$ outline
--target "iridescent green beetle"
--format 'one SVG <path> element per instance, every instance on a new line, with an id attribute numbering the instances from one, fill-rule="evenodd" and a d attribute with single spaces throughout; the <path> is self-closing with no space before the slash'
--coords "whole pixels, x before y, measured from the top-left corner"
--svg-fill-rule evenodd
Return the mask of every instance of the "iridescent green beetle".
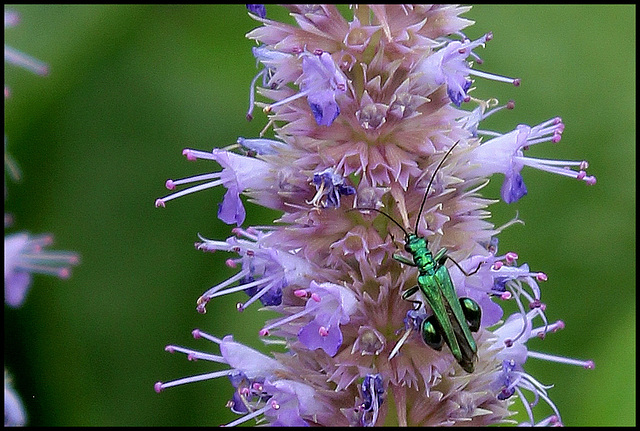
<path id="1" fill-rule="evenodd" d="M 471 298 L 458 298 L 450 274 L 444 264 L 448 258 L 468 277 L 478 271 L 480 265 L 471 274 L 464 271 L 457 262 L 447 255 L 447 249 L 443 248 L 434 256 L 428 248 L 428 241 L 415 233 L 411 233 L 387 214 L 377 209 L 356 207 L 351 210 L 374 211 L 387 217 L 404 232 L 405 249 L 412 258 L 396 253 L 392 257 L 401 263 L 418 268 L 417 285 L 404 291 L 401 298 L 419 304 L 423 303 L 409 299 L 420 291 L 433 313 L 421 323 L 420 332 L 425 343 L 435 350 L 441 350 L 444 342 L 449 346 L 452 354 L 460 366 L 470 374 L 474 371 L 477 358 L 477 346 L 471 332 L 477 332 L 480 326 L 481 310 L 478 304 Z M 436 174 L 457 143 L 447 152 L 435 170 L 427 187 L 417 217 L 414 232 L 417 232 L 418 224 L 431 186 Z"/>

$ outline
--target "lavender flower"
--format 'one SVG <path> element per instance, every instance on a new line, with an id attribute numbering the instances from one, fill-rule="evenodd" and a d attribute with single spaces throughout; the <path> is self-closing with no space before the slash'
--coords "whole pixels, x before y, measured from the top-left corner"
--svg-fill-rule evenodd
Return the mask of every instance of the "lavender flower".
<path id="1" fill-rule="evenodd" d="M 168 180 L 165 184 L 168 190 L 172 190 L 178 185 L 201 181 L 210 181 L 208 182 L 156 200 L 156 206 L 165 206 L 166 201 L 203 189 L 223 185 L 227 188 L 227 192 L 219 207 L 218 216 L 224 222 L 230 224 L 236 223 L 239 227 L 243 222 L 246 214 L 239 194 L 250 188 L 255 189 L 259 188 L 263 182 L 264 176 L 268 175 L 268 165 L 259 159 L 243 156 L 227 151 L 222 151 L 214 148 L 211 153 L 186 149 L 182 153 L 190 160 L 203 159 L 214 160 L 224 167 L 221 172 L 201 175 L 194 177 L 178 180 Z"/>
<path id="2" fill-rule="evenodd" d="M 4 377 L 4 426 L 24 426 L 26 423 L 26 413 L 22 404 L 20 397 L 13 387 L 13 382 L 6 369 L 5 368 Z"/>
<path id="3" fill-rule="evenodd" d="M 5 235 L 4 251 L 5 255 L 4 266 L 5 303 L 12 307 L 19 307 L 23 303 L 32 280 L 32 274 L 37 273 L 52 275 L 62 278 L 68 278 L 70 274 L 70 267 L 78 263 L 79 259 L 77 254 L 70 252 L 45 250 L 46 247 L 52 244 L 54 238 L 50 235 L 41 235 L 35 236 L 25 232 Z M 5 62 L 25 68 L 37 74 L 44 75 L 48 73 L 48 66 L 42 62 L 5 45 Z M 7 139 L 5 135 L 5 169 L 11 179 L 16 180 L 20 179 L 20 172 L 18 166 L 7 152 Z M 19 15 L 11 11 L 5 11 L 5 29 L 15 26 L 19 21 Z M 11 224 L 13 218 L 5 213 L 5 227 Z M 5 98 L 10 94 L 5 85 Z"/>
<path id="4" fill-rule="evenodd" d="M 519 263 L 517 253 L 498 254 L 498 235 L 519 218 L 497 228 L 488 221 L 491 200 L 479 194 L 494 174 L 505 175 L 501 198 L 511 204 L 527 194 L 521 170 L 526 165 L 595 184 L 595 178 L 586 174 L 586 163 L 525 158 L 523 150 L 537 143 L 558 141 L 565 125 L 557 118 L 533 127 L 522 125 L 505 134 L 480 129 L 482 119 L 515 105 L 474 99 L 470 94 L 474 76 L 519 85 L 520 80 L 478 71 L 467 58 L 480 59 L 475 51 L 491 40 L 491 33 L 471 42 L 461 31 L 472 22 L 460 17 L 469 7 L 417 5 L 383 5 L 353 6 L 350 21 L 332 5 L 287 5 L 297 25 L 275 22 L 251 5 L 252 17 L 262 24 L 246 36 L 260 44 L 251 52 L 263 67 L 250 84 L 250 119 L 254 104 L 268 114 L 275 138 L 238 139 L 236 144 L 209 153 L 185 150 L 187 157 L 215 160 L 223 170 L 165 184 L 169 188 L 194 181 L 209 181 L 158 200 L 156 206 L 191 192 L 222 185 L 228 190 L 218 213 L 220 220 L 238 225 L 225 241 L 201 238 L 196 249 L 237 253 L 226 264 L 238 273 L 204 292 L 197 300 L 197 310 L 202 313 L 213 298 L 242 291 L 250 297 L 237 305 L 240 312 L 256 301 L 280 316 L 267 321 L 258 335 L 266 342 L 285 345 L 287 354 L 264 355 L 234 341 L 230 335 L 220 339 L 196 329 L 193 335 L 219 344 L 220 355 L 169 345 L 166 350 L 185 353 L 189 359 L 203 359 L 228 365 L 227 369 L 154 385 L 157 392 L 181 384 L 228 376 L 234 389 L 228 405 L 239 417 L 228 426 L 254 420 L 259 424 L 348 426 L 401 425 L 483 425 L 508 423 L 519 398 L 532 425 L 561 424 L 560 409 L 550 400 L 549 388 L 524 371 L 528 357 L 592 368 L 594 363 L 530 351 L 526 341 L 562 329 L 562 322 L 548 323 L 541 292 L 548 275 Z M 417 270 L 392 258 L 403 245 L 398 241 L 412 226 L 434 251 L 445 247 L 455 263 L 448 269 L 458 297 L 476 301 L 482 312 L 476 335 L 477 361 L 462 368 L 447 348 L 436 351 L 424 343 L 420 330 L 434 312 L 418 292 L 406 301 L 401 294 L 416 283 Z M 245 216 L 241 193 L 257 204 L 283 212 L 276 224 L 241 228 Z M 532 408 L 541 398 L 552 408 L 554 415 L 536 420 Z M 504 303 L 514 304 L 517 311 L 504 319 Z M 256 102 L 256 93 L 270 102 Z M 263 87 L 255 88 L 261 76 Z M 543 322 L 534 328 L 534 318 Z"/>
<path id="5" fill-rule="evenodd" d="M 27 69 L 39 75 L 48 75 L 49 69 L 47 65 L 41 61 L 27 54 L 13 48 L 5 43 L 4 50 L 4 56 L 5 62 Z M 4 26 L 5 30 L 15 26 L 19 23 L 20 19 L 19 14 L 13 11 L 4 11 Z M 5 95 L 7 91 L 5 87 Z"/>
<path id="6" fill-rule="evenodd" d="M 52 234 L 32 235 L 26 232 L 5 234 L 4 249 L 4 277 L 5 303 L 12 308 L 17 308 L 23 305 L 32 282 L 32 275 L 37 273 L 51 275 L 67 279 L 70 275 L 70 267 L 79 263 L 79 256 L 74 252 L 45 250 L 53 241 Z M 26 413 L 19 396 L 14 389 L 10 378 L 5 368 L 5 426 L 23 426 L 26 422 Z M 49 70 L 46 64 L 5 44 L 5 62 L 9 64 L 19 66 L 39 75 L 47 75 Z M 17 181 L 22 177 L 17 164 L 7 151 L 7 138 L 5 135 L 5 171 L 12 180 Z M 19 21 L 19 15 L 12 11 L 5 11 L 5 29 L 15 26 Z M 12 224 L 13 217 L 5 212 L 5 229 Z M 10 97 L 10 89 L 5 85 L 5 100 Z M 7 195 L 6 182 L 5 180 L 5 200 Z"/>
<path id="7" fill-rule="evenodd" d="M 4 271 L 5 303 L 14 308 L 19 307 L 23 304 L 32 281 L 32 274 L 36 273 L 56 276 L 65 280 L 71 275 L 70 267 L 79 263 L 78 255 L 74 252 L 45 250 L 53 241 L 53 237 L 49 235 L 31 235 L 24 232 L 5 235 L 4 248 Z"/>
<path id="8" fill-rule="evenodd" d="M 48 67 L 45 63 L 9 46 L 5 43 L 4 52 L 4 60 L 8 64 L 24 68 L 32 72 L 43 76 L 48 74 Z M 7 150 L 7 138 L 5 135 L 4 150 L 5 171 L 11 180 L 16 181 L 22 177 L 18 165 Z M 16 26 L 20 20 L 19 14 L 13 11 L 4 11 L 4 26 L 5 30 Z M 9 87 L 5 83 L 4 92 L 5 99 L 9 98 L 11 94 Z M 5 199 L 7 194 L 6 183 L 6 176 L 5 179 Z"/>
<path id="9" fill-rule="evenodd" d="M 523 156 L 523 148 L 536 144 L 550 141 L 556 143 L 560 141 L 564 125 L 560 118 L 553 118 L 534 127 L 520 125 L 513 131 L 503 135 L 498 135 L 481 145 L 474 150 L 474 162 L 477 166 L 479 176 L 489 176 L 495 173 L 504 173 L 505 179 L 501 192 L 502 199 L 507 203 L 515 202 L 528 193 L 520 172 L 525 165 L 550 172 L 571 177 L 584 181 L 589 185 L 595 184 L 596 180 L 594 176 L 587 176 L 585 170 L 588 166 L 587 161 L 570 161 L 544 160 L 531 158 Z M 570 170 L 570 166 L 579 166 L 579 171 Z"/>

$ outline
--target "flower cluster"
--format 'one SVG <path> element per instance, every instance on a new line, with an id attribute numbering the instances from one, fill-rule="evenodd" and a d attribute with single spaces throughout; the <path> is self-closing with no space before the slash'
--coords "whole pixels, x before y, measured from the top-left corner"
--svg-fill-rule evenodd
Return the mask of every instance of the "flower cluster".
<path id="1" fill-rule="evenodd" d="M 193 335 L 219 345 L 220 356 L 171 345 L 166 350 L 228 365 L 224 370 L 155 385 L 156 391 L 184 383 L 227 376 L 234 389 L 228 406 L 241 416 L 229 426 L 250 420 L 273 425 L 477 425 L 509 422 L 518 397 L 529 415 L 528 424 L 561 424 L 561 418 L 544 385 L 523 370 L 528 357 L 590 367 L 594 364 L 528 350 L 527 340 L 560 330 L 564 323 L 547 321 L 540 286 L 548 276 L 519 263 L 516 252 L 498 253 L 498 234 L 518 219 L 498 228 L 488 221 L 488 206 L 496 201 L 479 193 L 496 172 L 505 176 L 500 197 L 511 204 L 528 193 L 521 173 L 525 165 L 594 184 L 595 178 L 586 174 L 587 162 L 543 160 L 525 156 L 526 149 L 535 144 L 559 141 L 565 125 L 556 117 L 533 126 L 519 125 L 508 134 L 480 129 L 480 121 L 515 104 L 472 98 L 473 77 L 520 85 L 520 80 L 478 70 L 472 60 L 481 63 L 476 51 L 492 39 L 491 33 L 470 41 L 461 31 L 473 22 L 461 17 L 470 7 L 421 5 L 386 5 L 352 6 L 347 20 L 335 5 L 287 5 L 296 26 L 267 19 L 264 6 L 247 4 L 251 17 L 262 24 L 246 35 L 259 44 L 251 50 L 260 69 L 252 82 L 248 120 L 257 106 L 267 113 L 274 137 L 239 138 L 235 144 L 212 152 L 184 149 L 187 160 L 203 159 L 217 162 L 222 170 L 165 183 L 168 190 L 184 184 L 199 183 L 156 200 L 156 207 L 195 191 L 222 185 L 227 191 L 217 212 L 220 220 L 237 226 L 225 241 L 201 238 L 195 248 L 208 252 L 221 251 L 237 254 L 226 263 L 238 273 L 204 292 L 197 300 L 197 310 L 203 314 L 213 297 L 243 292 L 250 298 L 237 306 L 241 312 L 257 301 L 280 316 L 266 322 L 259 334 L 267 342 L 284 344 L 288 353 L 269 356 L 239 344 L 229 335 L 220 339 L 196 329 Z M 272 225 L 243 227 L 246 212 L 241 194 L 256 204 L 282 212 Z M 531 407 L 541 399 L 550 405 L 554 415 L 536 421 Z M 503 317 L 503 304 L 513 303 L 517 312 Z"/>
<path id="2" fill-rule="evenodd" d="M 79 257 L 75 252 L 45 250 L 45 248 L 53 243 L 53 238 L 50 234 L 34 235 L 24 232 L 19 232 L 6 235 L 4 248 L 5 254 L 4 266 L 5 288 L 5 303 L 14 308 L 20 307 L 23 303 L 32 281 L 32 274 L 38 273 L 56 276 L 60 278 L 68 278 L 70 274 L 70 267 L 79 263 Z M 48 66 L 42 62 L 5 44 L 5 62 L 22 67 L 39 75 L 48 75 Z M 12 180 L 16 181 L 20 179 L 21 173 L 16 163 L 7 151 L 7 139 L 5 135 L 5 171 Z M 5 11 L 5 29 L 15 26 L 19 21 L 19 15 L 12 11 Z M 13 220 L 12 215 L 5 213 L 5 228 L 11 225 Z M 5 100 L 9 98 L 11 92 L 5 84 Z M 5 183 L 5 199 L 7 194 Z"/>
<path id="3" fill-rule="evenodd" d="M 76 253 L 65 251 L 54 251 L 45 249 L 53 243 L 53 236 L 49 234 L 34 235 L 27 232 L 17 232 L 5 235 L 4 246 L 4 280 L 5 304 L 12 308 L 18 308 L 22 306 L 32 282 L 32 275 L 37 273 L 56 276 L 64 279 L 70 277 L 70 267 L 79 263 L 79 258 Z M 19 397 L 15 391 L 10 376 L 5 368 L 5 426 L 18 426 L 26 424 L 26 414 Z M 48 66 L 42 62 L 5 44 L 5 63 L 21 67 L 39 75 L 48 75 Z M 5 135 L 5 172 L 11 180 L 17 181 L 22 177 L 17 164 L 7 151 L 7 139 Z M 4 11 L 5 29 L 18 25 L 20 17 L 15 11 Z M 9 227 L 13 221 L 12 215 L 5 213 L 5 228 Z M 6 101 L 12 93 L 5 84 L 4 94 Z M 6 181 L 5 177 L 5 200 L 7 196 Z"/>

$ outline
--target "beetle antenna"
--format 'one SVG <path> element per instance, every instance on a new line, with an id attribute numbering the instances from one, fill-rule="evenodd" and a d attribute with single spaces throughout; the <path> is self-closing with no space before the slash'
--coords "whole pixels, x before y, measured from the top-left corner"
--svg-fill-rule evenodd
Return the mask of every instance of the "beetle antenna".
<path id="1" fill-rule="evenodd" d="M 357 210 L 362 211 L 374 211 L 379 213 L 385 216 L 386 217 L 394 223 L 402 230 L 406 237 L 408 234 L 407 230 L 388 214 L 378 209 L 373 208 L 359 207 L 354 207 L 356 208 L 352 208 L 345 211 L 346 212 Z"/>
<path id="2" fill-rule="evenodd" d="M 435 170 L 427 186 L 416 220 L 416 224 L 414 232 L 417 233 L 420 218 L 425 205 L 429 190 L 434 180 L 435 176 L 437 172 L 442 166 L 445 160 L 460 141 L 457 141 L 447 152 L 438 165 Z"/>

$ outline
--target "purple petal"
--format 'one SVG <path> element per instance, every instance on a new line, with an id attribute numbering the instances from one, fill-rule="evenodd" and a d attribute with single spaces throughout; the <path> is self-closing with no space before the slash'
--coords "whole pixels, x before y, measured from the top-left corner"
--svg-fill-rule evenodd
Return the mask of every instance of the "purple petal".
<path id="1" fill-rule="evenodd" d="M 254 379 L 258 376 L 270 375 L 275 371 L 283 367 L 278 361 L 244 345 L 234 341 L 232 336 L 226 335 L 220 344 L 220 351 L 222 355 L 231 367 L 243 372 L 249 379 Z"/>
<path id="2" fill-rule="evenodd" d="M 457 82 L 457 79 L 453 79 L 447 80 L 447 91 L 448 95 L 451 100 L 456 106 L 460 107 L 462 102 L 464 101 L 467 96 L 467 90 L 471 87 L 472 81 L 465 78 L 461 76 L 460 79 L 462 83 Z M 451 78 L 457 78 L 456 76 Z"/>
<path id="3" fill-rule="evenodd" d="M 521 175 L 518 170 L 518 172 L 514 173 L 513 172 L 505 174 L 505 180 L 501 189 L 501 196 L 504 202 L 509 203 L 514 203 L 527 194 L 527 189 L 525 184 Z"/>
<path id="4" fill-rule="evenodd" d="M 340 110 L 331 91 L 328 90 L 308 95 L 308 102 L 317 124 L 325 126 L 330 126 L 340 113 Z"/>
<path id="5" fill-rule="evenodd" d="M 304 57 L 302 62 L 303 72 L 303 79 L 301 85 L 301 90 L 307 92 L 307 99 L 312 111 L 317 124 L 326 126 L 330 126 L 340 113 L 340 110 L 336 101 L 336 95 L 346 91 L 346 80 L 339 69 L 336 66 L 330 54 L 325 52 L 319 55 L 308 55 Z"/>
<path id="6" fill-rule="evenodd" d="M 278 404 L 278 409 L 271 409 L 266 411 L 264 416 L 271 416 L 274 418 L 270 421 L 272 426 L 309 426 L 308 422 L 303 419 L 303 415 L 305 416 L 312 417 L 318 413 L 319 407 L 315 397 L 315 393 L 314 389 L 307 385 L 302 383 L 290 380 L 278 380 L 273 383 L 265 382 L 264 389 L 267 393 L 273 394 L 272 399 Z"/>
<path id="7" fill-rule="evenodd" d="M 5 427 L 24 426 L 26 422 L 26 414 L 20 397 L 15 390 L 5 372 L 5 385 L 4 397 L 5 403 L 4 407 L 5 415 L 4 423 Z"/>
<path id="8" fill-rule="evenodd" d="M 464 296 L 468 297 L 476 301 L 482 310 L 481 321 L 480 326 L 484 328 L 489 327 L 497 323 L 502 317 L 504 312 L 501 306 L 492 300 L 491 297 L 484 292 L 476 289 L 467 289 Z"/>
<path id="9" fill-rule="evenodd" d="M 260 17 L 261 18 L 265 18 L 266 16 L 266 8 L 264 4 L 246 4 L 246 7 L 248 11 Z"/>
<path id="10" fill-rule="evenodd" d="M 222 201 L 219 205 L 218 212 L 218 218 L 222 221 L 228 224 L 232 224 L 236 223 L 237 226 L 241 226 L 244 221 L 246 216 L 246 212 L 245 210 L 237 188 L 232 184 L 227 184 L 228 189 Z"/>
<path id="11" fill-rule="evenodd" d="M 218 216 L 222 221 L 228 224 L 236 223 L 238 227 L 245 221 L 246 213 L 243 204 L 239 196 L 244 191 L 249 188 L 259 188 L 264 186 L 264 177 L 267 172 L 267 164 L 263 161 L 222 150 L 214 149 L 212 152 L 213 159 L 223 167 L 221 178 L 223 184 L 228 190 L 224 197 L 222 202 L 219 207 Z"/>
<path id="12" fill-rule="evenodd" d="M 308 349 L 313 350 L 319 348 L 325 351 L 328 355 L 332 357 L 336 354 L 342 343 L 343 338 L 342 333 L 338 325 L 326 325 L 319 322 L 323 320 L 322 317 L 315 319 L 306 325 L 299 331 L 298 336 L 301 343 L 305 345 Z M 328 330 L 326 335 L 320 335 L 321 327 Z"/>
<path id="13" fill-rule="evenodd" d="M 14 308 L 20 307 L 24 301 L 27 293 L 29 289 L 32 278 L 30 274 L 25 272 L 12 272 L 5 277 L 5 302 L 10 306 Z"/>

